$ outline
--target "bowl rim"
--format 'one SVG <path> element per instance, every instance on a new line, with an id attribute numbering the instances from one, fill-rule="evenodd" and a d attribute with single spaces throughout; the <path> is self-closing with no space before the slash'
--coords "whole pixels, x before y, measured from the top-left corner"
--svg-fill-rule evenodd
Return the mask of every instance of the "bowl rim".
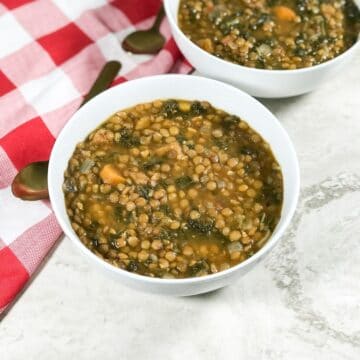
<path id="1" fill-rule="evenodd" d="M 64 233 L 80 250 L 84 255 L 93 260 L 99 265 L 109 271 L 134 280 L 154 284 L 169 284 L 173 285 L 188 284 L 194 284 L 202 282 L 209 282 L 220 278 L 224 278 L 241 269 L 245 268 L 258 261 L 274 247 L 283 235 L 290 222 L 293 217 L 297 206 L 300 190 L 300 170 L 297 155 L 293 144 L 288 134 L 276 116 L 261 103 L 257 100 L 245 92 L 233 86 L 220 81 L 199 76 L 178 74 L 161 74 L 163 75 L 148 76 L 122 83 L 108 89 L 88 102 L 72 115 L 68 122 L 64 126 L 56 140 L 49 159 L 48 181 L 49 195 L 52 207 L 58 221 Z M 114 91 L 119 87 L 133 86 L 137 84 L 140 88 L 142 82 L 149 81 L 168 81 L 173 84 L 178 79 L 186 79 L 186 81 L 207 82 L 209 87 L 213 89 L 219 85 L 230 89 L 239 93 L 249 101 L 255 104 L 274 121 L 275 125 L 282 134 L 286 148 L 292 159 L 294 169 L 293 178 L 293 190 L 290 195 L 292 199 L 288 212 L 285 215 L 285 220 L 278 229 L 276 236 L 272 234 L 264 246 L 253 255 L 244 261 L 225 270 L 199 277 L 184 278 L 178 279 L 155 278 L 127 271 L 116 267 L 105 261 L 95 254 L 82 243 L 71 227 L 67 224 L 60 211 L 61 206 L 56 200 L 56 194 L 60 191 L 63 196 L 63 189 L 57 189 L 52 180 L 57 176 L 55 163 L 58 150 L 66 138 L 67 130 L 77 118 L 79 113 L 83 111 L 86 107 L 91 106 L 102 97 L 108 96 L 108 93 Z M 100 119 L 99 124 L 105 120 Z"/>
<path id="2" fill-rule="evenodd" d="M 172 28 L 175 28 L 178 33 L 182 38 L 190 46 L 193 51 L 199 51 L 220 66 L 225 66 L 229 67 L 229 71 L 235 71 L 242 70 L 247 71 L 261 75 L 275 74 L 282 76 L 292 74 L 301 74 L 332 66 L 341 61 L 350 55 L 355 51 L 360 48 L 360 32 L 358 36 L 358 39 L 353 45 L 337 56 L 322 63 L 307 67 L 295 69 L 262 69 L 249 67 L 219 58 L 204 50 L 189 39 L 180 28 L 177 21 L 174 17 L 170 8 L 170 2 L 174 0 L 163 0 L 165 11 L 169 22 Z M 360 9 L 360 4 L 355 3 Z"/>

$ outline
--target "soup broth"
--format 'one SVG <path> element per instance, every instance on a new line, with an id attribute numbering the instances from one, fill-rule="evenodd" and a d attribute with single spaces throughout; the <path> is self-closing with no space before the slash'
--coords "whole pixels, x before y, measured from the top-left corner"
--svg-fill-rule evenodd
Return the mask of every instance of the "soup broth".
<path id="1" fill-rule="evenodd" d="M 360 29 L 360 14 L 359 10 L 352 0 L 335 0 L 329 1 L 309 0 L 181 0 L 178 17 L 180 28 L 192 41 L 206 51 L 217 57 L 241 65 L 263 69 L 295 69 L 316 65 L 332 59 L 345 51 L 355 43 L 358 37 Z"/>
<path id="2" fill-rule="evenodd" d="M 85 246 L 101 258 L 119 268 L 147 276 L 166 278 L 183 278 L 216 273 L 238 264 L 254 254 L 264 245 L 278 223 L 281 213 L 283 194 L 283 184 L 281 170 L 267 142 L 243 120 L 216 108 L 205 101 L 159 100 L 133 107 L 116 113 L 96 129 L 82 142 L 78 144 L 69 162 L 65 173 L 63 187 L 67 211 L 73 228 Z"/>

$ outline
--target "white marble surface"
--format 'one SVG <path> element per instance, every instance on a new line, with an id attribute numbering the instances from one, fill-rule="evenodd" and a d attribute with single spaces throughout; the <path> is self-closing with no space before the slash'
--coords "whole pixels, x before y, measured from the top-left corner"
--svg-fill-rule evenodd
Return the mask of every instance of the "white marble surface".
<path id="1" fill-rule="evenodd" d="M 206 295 L 189 298 L 167 298 L 135 292 L 100 274 L 87 264 L 67 239 L 61 240 L 37 276 L 0 324 L 0 360 L 31 359 L 87 359 L 166 359 L 170 360 L 191 359 L 253 359 L 283 360 L 324 359 L 360 359 L 360 140 L 360 54 L 346 71 L 312 94 L 291 99 L 264 102 L 279 118 L 294 141 L 300 160 L 302 176 L 302 191 L 298 210 L 290 228 L 274 251 L 253 271 L 230 287 Z"/>

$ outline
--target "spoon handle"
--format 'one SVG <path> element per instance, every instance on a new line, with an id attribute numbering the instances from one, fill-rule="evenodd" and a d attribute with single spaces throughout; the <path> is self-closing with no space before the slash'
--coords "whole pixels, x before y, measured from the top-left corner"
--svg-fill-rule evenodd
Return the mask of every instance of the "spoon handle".
<path id="1" fill-rule="evenodd" d="M 121 68 L 121 63 L 118 61 L 110 61 L 105 64 L 97 78 L 91 88 L 87 95 L 85 96 L 83 101 L 80 106 L 82 106 L 91 99 L 99 94 L 108 88 L 112 82 L 116 77 L 118 73 Z"/>
<path id="2" fill-rule="evenodd" d="M 14 196 L 26 200 L 39 200 L 48 198 L 47 177 L 48 161 L 43 161 L 39 162 L 34 162 L 29 164 L 18 172 L 12 183 L 12 192 Z M 109 61 L 104 66 L 96 79 L 89 92 L 85 97 L 80 107 L 84 105 L 88 101 L 108 88 L 109 86 L 116 77 L 121 67 L 121 63 L 117 61 Z"/>
<path id="3" fill-rule="evenodd" d="M 159 30 L 161 23 L 165 15 L 164 7 L 162 4 L 159 10 L 154 23 L 152 27 L 150 28 L 153 30 Z"/>

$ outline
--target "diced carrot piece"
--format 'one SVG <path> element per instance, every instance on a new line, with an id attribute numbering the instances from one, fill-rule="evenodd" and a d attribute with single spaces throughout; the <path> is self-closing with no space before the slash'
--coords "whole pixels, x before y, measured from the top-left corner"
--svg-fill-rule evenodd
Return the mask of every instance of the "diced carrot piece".
<path id="1" fill-rule="evenodd" d="M 276 6 L 272 8 L 275 15 L 279 20 L 286 21 L 293 21 L 295 20 L 297 15 L 296 14 L 292 9 L 286 6 Z"/>
<path id="2" fill-rule="evenodd" d="M 203 48 L 206 51 L 212 53 L 214 51 L 214 47 L 212 42 L 211 39 L 207 38 L 208 39 L 202 39 L 198 41 L 199 46 Z"/>
<path id="3" fill-rule="evenodd" d="M 133 181 L 137 184 L 141 184 L 144 185 L 148 183 L 149 179 L 144 173 L 140 172 L 130 172 L 129 175 Z"/>
<path id="4" fill-rule="evenodd" d="M 321 4 L 321 9 L 322 13 L 326 16 L 331 16 L 335 14 L 336 12 L 336 8 L 330 4 L 323 3 L 325 4 Z"/>
<path id="5" fill-rule="evenodd" d="M 108 164 L 102 168 L 100 172 L 100 176 L 104 183 L 106 183 L 112 185 L 116 185 L 120 183 L 124 183 L 125 182 L 125 178 L 121 175 L 119 171 L 114 165 Z"/>
<path id="6" fill-rule="evenodd" d="M 143 117 L 139 119 L 136 124 L 135 127 L 136 130 L 141 130 L 147 128 L 150 124 L 150 118 L 148 117 Z"/>
<path id="7" fill-rule="evenodd" d="M 161 146 L 160 148 L 156 149 L 155 153 L 160 156 L 164 156 L 167 153 L 173 150 L 178 154 L 176 155 L 180 155 L 182 154 L 182 150 L 181 147 L 178 142 L 174 142 Z"/>
<path id="8" fill-rule="evenodd" d="M 98 130 L 97 130 L 93 137 L 91 141 L 96 144 L 106 143 L 111 141 L 111 137 L 110 136 L 112 135 L 111 131 L 110 131 L 106 129 L 100 129 Z"/>
<path id="9" fill-rule="evenodd" d="M 180 101 L 178 102 L 179 108 L 182 112 L 189 112 L 191 108 L 191 103 L 187 101 Z"/>

